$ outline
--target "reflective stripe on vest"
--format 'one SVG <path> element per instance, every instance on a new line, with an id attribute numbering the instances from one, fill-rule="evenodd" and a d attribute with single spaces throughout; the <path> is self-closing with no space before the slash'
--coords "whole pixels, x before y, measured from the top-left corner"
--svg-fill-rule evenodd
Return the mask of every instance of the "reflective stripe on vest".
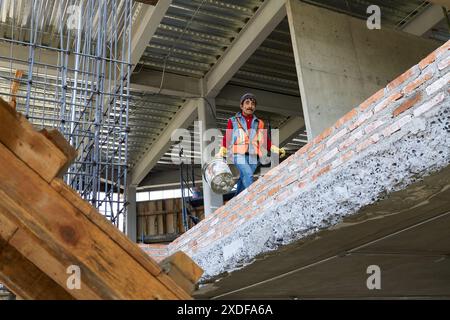
<path id="1" fill-rule="evenodd" d="M 244 118 L 239 114 L 231 118 L 233 126 L 232 137 L 232 149 L 233 153 L 238 154 L 257 154 L 262 157 L 262 152 L 261 148 L 264 143 L 263 139 L 264 139 L 263 131 L 264 127 L 264 123 L 262 120 L 255 118 L 252 122 L 251 128 L 249 134 L 246 129 L 247 124 Z M 257 128 L 253 128 L 255 127 L 256 122 L 258 123 Z M 251 144 L 248 142 L 251 141 Z"/>

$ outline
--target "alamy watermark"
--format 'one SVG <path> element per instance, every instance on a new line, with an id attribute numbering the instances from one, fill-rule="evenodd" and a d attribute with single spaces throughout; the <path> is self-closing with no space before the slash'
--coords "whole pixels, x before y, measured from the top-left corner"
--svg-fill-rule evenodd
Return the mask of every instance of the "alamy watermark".
<path id="1" fill-rule="evenodd" d="M 222 145 L 223 133 L 217 128 L 212 128 L 202 131 L 203 125 L 202 121 L 194 121 L 194 132 L 180 128 L 173 131 L 171 135 L 171 141 L 175 144 L 171 154 L 171 163 L 178 165 L 182 163 L 189 164 L 202 164 L 213 158 L 218 154 Z M 235 163 L 239 164 L 244 163 L 268 165 L 274 166 L 279 164 L 279 159 L 278 155 L 275 156 L 269 155 L 268 143 L 270 139 L 272 145 L 279 146 L 279 129 L 273 129 L 270 130 L 264 129 L 257 130 L 251 129 L 244 134 L 247 135 L 250 154 L 249 158 L 245 160 L 245 158 L 234 153 L 232 149 L 236 138 L 232 133 L 233 130 L 227 129 L 225 132 L 227 144 L 227 150 L 226 161 L 229 163 Z M 259 153 L 255 149 L 255 144 L 258 145 Z M 196 139 L 194 144 L 194 137 L 200 137 Z M 262 168 L 268 171 L 269 168 Z M 240 138 L 244 140 L 245 136 Z"/>
<path id="2" fill-rule="evenodd" d="M 69 290 L 80 290 L 81 288 L 81 270 L 79 266 L 75 265 L 71 265 L 67 268 L 66 273 L 70 275 L 69 276 L 66 281 L 66 285 Z"/>
<path id="3" fill-rule="evenodd" d="M 67 7 L 67 18 L 66 25 L 69 30 L 79 29 L 80 28 L 81 20 L 81 6 L 77 5 L 71 5 Z"/>
<path id="4" fill-rule="evenodd" d="M 370 290 L 381 290 L 381 268 L 377 265 L 371 265 L 367 267 L 366 273 L 370 275 L 367 279 L 366 284 L 367 288 Z"/>
<path id="5" fill-rule="evenodd" d="M 381 29 L 381 8 L 377 5 L 371 5 L 367 8 L 366 13 L 370 15 L 367 19 L 366 25 L 369 30 L 373 30 L 377 29 L 377 30 Z"/>

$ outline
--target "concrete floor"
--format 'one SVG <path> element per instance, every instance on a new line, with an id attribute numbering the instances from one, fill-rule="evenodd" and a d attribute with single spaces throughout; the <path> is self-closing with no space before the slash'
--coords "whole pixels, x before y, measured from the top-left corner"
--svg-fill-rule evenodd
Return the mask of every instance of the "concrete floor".
<path id="1" fill-rule="evenodd" d="M 350 298 L 364 299 L 381 298 L 450 298 L 450 166 L 437 174 L 433 174 L 401 191 L 393 193 L 383 200 L 364 208 L 358 213 L 329 229 L 321 231 L 312 236 L 268 254 L 257 257 L 253 263 L 237 271 L 225 274 L 204 284 L 196 291 L 194 297 L 198 299 L 293 299 Z M 371 274 L 366 273 L 370 265 L 380 266 L 381 276 L 381 289 L 368 290 L 366 283 Z"/>

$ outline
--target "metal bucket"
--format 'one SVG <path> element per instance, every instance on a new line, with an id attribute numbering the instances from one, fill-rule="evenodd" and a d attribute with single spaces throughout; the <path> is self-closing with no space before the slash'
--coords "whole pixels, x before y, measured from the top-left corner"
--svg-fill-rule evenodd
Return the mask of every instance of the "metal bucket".
<path id="1" fill-rule="evenodd" d="M 203 167 L 203 174 L 204 178 L 213 191 L 218 194 L 225 194 L 231 191 L 235 184 L 235 180 L 232 172 L 230 168 L 225 161 L 221 158 L 214 158 L 207 162 Z"/>

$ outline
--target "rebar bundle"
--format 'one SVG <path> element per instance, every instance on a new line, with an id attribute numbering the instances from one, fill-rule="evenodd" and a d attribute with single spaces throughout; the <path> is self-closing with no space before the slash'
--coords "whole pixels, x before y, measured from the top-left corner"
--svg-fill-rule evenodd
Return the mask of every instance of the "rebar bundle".
<path id="1" fill-rule="evenodd" d="M 131 0 L 26 0 L 22 1 L 2 0 L 0 6 L 0 96 L 9 101 L 38 128 L 57 128 L 77 151 L 78 155 L 63 179 L 84 198 L 96 207 L 118 227 L 125 229 L 126 200 L 127 156 L 129 90 L 131 63 L 131 31 L 133 4 Z"/>

